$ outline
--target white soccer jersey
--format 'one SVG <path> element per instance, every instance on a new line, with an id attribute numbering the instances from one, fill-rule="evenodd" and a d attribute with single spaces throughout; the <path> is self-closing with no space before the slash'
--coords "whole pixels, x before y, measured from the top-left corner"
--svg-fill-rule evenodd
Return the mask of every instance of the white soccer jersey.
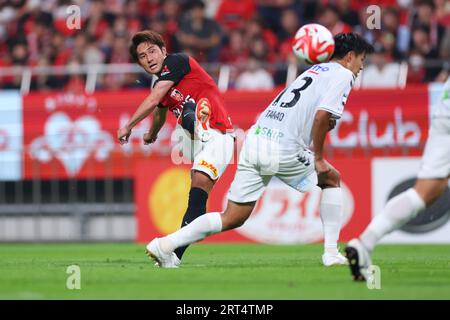
<path id="1" fill-rule="evenodd" d="M 447 178 L 450 174 L 450 76 L 444 85 L 440 99 L 431 121 L 428 137 L 422 158 L 418 178 L 423 179 Z"/>
<path id="2" fill-rule="evenodd" d="M 341 116 L 348 96 L 351 90 L 355 78 L 352 72 L 336 62 L 329 62 L 312 66 L 312 67 L 304 72 L 287 88 L 278 95 L 260 116 L 251 130 L 257 135 L 271 140 L 279 145 L 279 150 L 283 152 L 295 152 L 303 148 L 309 148 L 312 138 L 311 132 L 315 115 L 318 109 L 329 111 L 338 120 Z"/>
<path id="3" fill-rule="evenodd" d="M 450 117 L 450 76 L 445 83 L 444 85 L 442 94 L 434 115 L 436 117 Z"/>

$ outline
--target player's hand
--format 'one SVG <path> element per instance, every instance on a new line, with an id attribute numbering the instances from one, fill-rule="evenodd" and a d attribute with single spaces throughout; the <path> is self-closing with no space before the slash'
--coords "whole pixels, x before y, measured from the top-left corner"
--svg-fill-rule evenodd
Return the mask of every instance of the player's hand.
<path id="1" fill-rule="evenodd" d="M 332 168 L 325 159 L 315 159 L 315 169 L 317 173 L 318 176 L 326 175 L 330 172 Z"/>
<path id="2" fill-rule="evenodd" d="M 337 121 L 336 123 L 336 119 L 332 119 L 330 118 L 329 122 L 328 131 L 330 131 L 334 129 L 336 125 Z"/>
<path id="3" fill-rule="evenodd" d="M 123 145 L 127 143 L 128 143 L 129 138 L 131 134 L 131 130 L 126 127 L 123 127 L 119 129 L 117 134 L 117 138 L 120 144 Z"/>
<path id="4" fill-rule="evenodd" d="M 148 132 L 144 133 L 143 137 L 144 145 L 147 145 L 153 143 L 157 140 L 157 133 L 154 133 L 153 130 L 150 129 Z"/>

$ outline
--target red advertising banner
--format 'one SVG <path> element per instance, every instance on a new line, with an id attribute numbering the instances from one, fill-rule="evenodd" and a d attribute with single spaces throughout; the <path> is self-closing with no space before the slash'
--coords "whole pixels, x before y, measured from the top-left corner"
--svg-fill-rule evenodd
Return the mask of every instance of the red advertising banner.
<path id="1" fill-rule="evenodd" d="M 162 157 L 168 161 L 172 146 L 171 138 L 175 125 L 175 117 L 169 115 L 156 143 L 149 146 L 142 145 L 142 135 L 150 127 L 151 121 L 149 117 L 134 128 L 129 144 L 121 146 L 116 142 L 116 133 L 118 128 L 125 124 L 148 93 L 144 90 L 130 90 L 118 92 L 101 92 L 90 95 L 69 93 L 34 93 L 23 97 L 24 155 L 24 178 L 42 177 L 47 178 L 123 177 L 132 178 L 133 168 L 139 160 Z M 426 139 L 428 127 L 428 92 L 426 86 L 401 90 L 363 90 L 351 92 L 344 114 L 337 127 L 329 134 L 329 149 L 333 157 L 345 156 L 345 157 L 382 155 L 419 155 Z M 274 91 L 254 92 L 228 91 L 224 94 L 228 110 L 235 126 L 245 130 L 251 126 L 259 115 L 279 92 Z M 243 139 L 244 131 L 238 130 L 238 137 Z"/>
<path id="2" fill-rule="evenodd" d="M 271 182 L 258 202 L 252 215 L 241 228 L 209 237 L 206 241 L 221 242 L 259 242 L 285 244 L 318 242 L 322 240 L 323 235 L 319 209 L 321 192 L 319 188 L 305 194 L 300 193 L 274 178 Z M 150 161 L 140 160 L 135 167 L 135 202 L 137 206 L 136 214 L 138 223 L 137 242 L 145 243 L 156 237 L 170 233 L 179 229 L 187 204 L 190 185 L 189 165 L 175 166 L 168 160 L 159 159 Z M 371 159 L 333 160 L 333 164 L 342 174 L 345 207 L 344 211 L 343 226 L 340 239 L 346 241 L 359 234 L 369 222 L 371 217 Z M 226 206 L 228 190 L 235 173 L 236 164 L 229 166 L 210 194 L 208 201 L 207 212 L 222 211 Z"/>
<path id="3" fill-rule="evenodd" d="M 158 141 L 151 148 L 142 144 L 142 135 L 149 129 L 151 122 L 150 117 L 144 120 L 134 128 L 129 144 L 121 147 L 116 141 L 117 129 L 126 124 L 137 107 L 146 96 L 147 92 L 140 91 L 103 92 L 92 95 L 67 93 L 33 94 L 24 97 L 24 138 L 25 152 L 24 156 L 25 178 L 31 178 L 38 174 L 44 178 L 53 177 L 59 178 L 72 177 L 131 177 L 133 160 L 155 156 L 170 156 L 171 148 L 170 136 L 175 126 L 174 117 L 168 117 L 166 125 L 160 133 Z"/>
<path id="4" fill-rule="evenodd" d="M 358 155 L 367 156 L 376 156 L 420 155 L 426 141 L 428 129 L 428 95 L 426 87 L 412 87 L 401 90 L 361 90 L 351 92 L 343 115 L 334 130 L 330 132 L 329 139 L 330 145 L 337 149 L 335 155 L 354 156 Z"/>

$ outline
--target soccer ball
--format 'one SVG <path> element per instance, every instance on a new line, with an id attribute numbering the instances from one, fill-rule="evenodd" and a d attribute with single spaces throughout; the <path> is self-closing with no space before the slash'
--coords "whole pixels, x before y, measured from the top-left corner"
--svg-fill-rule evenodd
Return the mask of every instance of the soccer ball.
<path id="1" fill-rule="evenodd" d="M 313 24 L 306 24 L 299 29 L 296 34 L 293 41 L 292 48 L 295 55 L 298 59 L 306 61 L 307 63 L 314 64 L 326 62 L 330 59 L 334 51 L 335 45 L 333 36 L 327 28 L 319 24 Z"/>

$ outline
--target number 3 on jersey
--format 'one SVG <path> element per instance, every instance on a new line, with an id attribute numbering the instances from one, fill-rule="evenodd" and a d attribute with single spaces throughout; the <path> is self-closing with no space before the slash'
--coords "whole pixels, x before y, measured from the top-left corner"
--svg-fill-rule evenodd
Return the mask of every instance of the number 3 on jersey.
<path id="1" fill-rule="evenodd" d="M 303 86 L 299 88 L 295 88 L 290 92 L 294 94 L 294 96 L 289 102 L 285 102 L 281 103 L 280 107 L 283 108 L 289 108 L 293 107 L 297 103 L 301 96 L 300 92 L 306 89 L 312 83 L 313 79 L 310 77 L 304 77 L 300 80 L 304 80 L 305 82 Z M 285 94 L 286 90 L 285 88 L 277 97 L 274 101 L 273 100 L 272 106 L 277 106 L 278 103 L 281 98 L 284 94 Z"/>

